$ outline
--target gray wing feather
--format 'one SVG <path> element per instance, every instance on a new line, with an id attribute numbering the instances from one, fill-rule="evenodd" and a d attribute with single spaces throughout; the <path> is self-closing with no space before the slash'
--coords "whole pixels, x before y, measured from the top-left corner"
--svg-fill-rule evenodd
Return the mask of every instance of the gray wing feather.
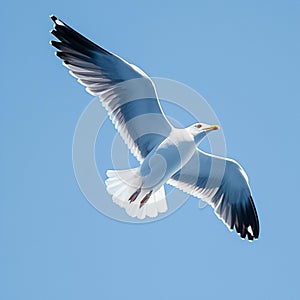
<path id="1" fill-rule="evenodd" d="M 255 206 L 252 197 L 248 181 L 247 175 L 239 164 L 233 160 L 219 157 L 208 154 L 198 149 L 191 159 L 182 169 L 172 176 L 168 183 L 189 194 L 202 199 L 213 207 L 216 214 L 231 230 L 235 228 L 242 238 L 248 237 L 249 240 L 257 239 L 259 235 L 259 222 Z"/>
<path id="2" fill-rule="evenodd" d="M 133 154 L 141 161 L 144 159 L 147 154 L 167 136 L 171 130 L 172 126 L 167 119 L 161 108 L 153 82 L 144 72 L 137 67 L 128 63 L 124 60 L 116 55 L 95 44 L 55 17 L 51 17 L 55 24 L 54 29 L 50 32 L 60 41 L 51 41 L 51 44 L 59 50 L 56 55 L 63 60 L 63 64 L 70 69 L 70 73 L 83 85 L 90 94 L 99 97 L 108 114 L 115 126 Z"/>

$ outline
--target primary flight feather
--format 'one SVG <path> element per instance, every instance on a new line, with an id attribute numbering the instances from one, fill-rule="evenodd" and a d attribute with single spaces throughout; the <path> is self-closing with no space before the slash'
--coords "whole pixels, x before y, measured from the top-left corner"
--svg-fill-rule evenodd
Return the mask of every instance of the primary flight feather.
<path id="1" fill-rule="evenodd" d="M 154 84 L 144 72 L 134 65 L 129 63 L 92 42 L 52 15 L 51 18 L 55 24 L 54 29 L 50 32 L 60 41 L 51 41 L 52 45 L 58 49 L 57 56 L 62 59 L 64 64 L 91 95 L 98 96 L 119 133 L 130 150 L 140 163 L 139 167 L 126 170 L 108 170 L 106 184 L 108 193 L 111 194 L 114 202 L 125 209 L 130 216 L 142 219 L 146 217 L 154 217 L 168 209 L 163 185 L 167 183 L 195 197 L 200 198 L 212 206 L 216 214 L 231 230 L 235 229 L 242 238 L 246 237 L 250 240 L 257 239 L 259 235 L 259 223 L 246 173 L 238 163 L 233 160 L 216 156 L 203 152 L 197 147 L 201 141 L 210 131 L 218 129 L 217 125 L 198 123 L 183 129 L 176 128 L 168 121 L 161 108 Z"/>

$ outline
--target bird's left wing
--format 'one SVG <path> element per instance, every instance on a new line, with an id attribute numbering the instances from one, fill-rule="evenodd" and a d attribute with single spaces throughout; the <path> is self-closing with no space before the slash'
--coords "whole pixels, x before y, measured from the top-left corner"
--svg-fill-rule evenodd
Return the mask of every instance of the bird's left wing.
<path id="1" fill-rule="evenodd" d="M 235 228 L 242 238 L 248 237 L 249 240 L 257 239 L 259 235 L 259 222 L 255 206 L 252 197 L 246 173 L 238 163 L 233 160 L 223 158 L 208 154 L 198 149 L 188 163 L 180 170 L 172 176 L 168 183 L 187 193 L 203 200 L 212 206 L 216 214 L 231 230 Z"/>
<path id="2" fill-rule="evenodd" d="M 50 32 L 60 41 L 51 41 L 51 44 L 59 50 L 56 55 L 63 60 L 63 64 L 70 69 L 70 74 L 77 78 L 80 83 L 84 85 L 89 93 L 100 98 L 101 102 L 108 112 L 109 116 L 130 150 L 136 156 L 139 161 L 142 161 L 148 153 L 166 137 L 170 133 L 172 126 L 162 111 L 153 82 L 144 72 L 134 65 L 128 63 L 124 60 L 116 55 L 111 53 L 87 39 L 60 20 L 53 16 L 51 17 L 55 24 L 54 29 Z"/>

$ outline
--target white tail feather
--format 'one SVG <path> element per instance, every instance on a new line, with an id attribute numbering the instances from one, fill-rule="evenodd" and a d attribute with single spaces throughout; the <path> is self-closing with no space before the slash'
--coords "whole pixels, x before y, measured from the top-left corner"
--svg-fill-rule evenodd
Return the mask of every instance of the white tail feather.
<path id="1" fill-rule="evenodd" d="M 132 217 L 136 217 L 143 220 L 146 216 L 154 218 L 160 213 L 167 211 L 167 205 L 165 195 L 165 191 L 163 186 L 156 192 L 152 194 L 146 203 L 141 207 L 140 206 L 141 201 L 151 190 L 142 188 L 140 193 L 136 199 L 136 200 L 130 203 L 129 198 L 141 187 L 142 181 L 141 177 L 139 175 L 139 168 L 123 170 L 108 170 L 107 173 L 108 178 L 105 183 L 106 183 L 107 191 L 112 197 L 113 202 L 117 204 L 121 207 L 125 209 L 128 215 Z"/>

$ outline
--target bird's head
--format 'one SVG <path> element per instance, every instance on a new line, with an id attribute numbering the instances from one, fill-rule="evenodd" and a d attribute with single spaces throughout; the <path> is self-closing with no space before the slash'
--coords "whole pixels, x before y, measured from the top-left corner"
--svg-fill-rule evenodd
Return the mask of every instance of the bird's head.
<path id="1" fill-rule="evenodd" d="M 194 138 L 196 144 L 198 145 L 202 139 L 206 136 L 206 134 L 210 132 L 210 131 L 217 130 L 220 128 L 218 125 L 211 125 L 203 123 L 196 123 L 189 127 L 190 134 L 191 133 Z"/>

